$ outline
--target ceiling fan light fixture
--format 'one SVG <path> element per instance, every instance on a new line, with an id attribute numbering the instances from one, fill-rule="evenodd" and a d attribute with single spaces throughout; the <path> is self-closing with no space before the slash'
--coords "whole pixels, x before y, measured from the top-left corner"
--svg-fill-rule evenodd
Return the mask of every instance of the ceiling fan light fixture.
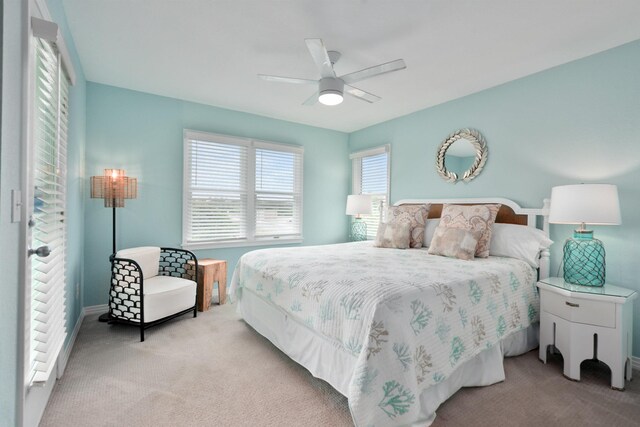
<path id="1" fill-rule="evenodd" d="M 339 93 L 332 92 L 326 91 L 328 92 L 321 93 L 319 96 L 319 102 L 325 105 L 330 106 L 334 106 L 339 104 L 343 102 L 343 95 Z"/>
<path id="2" fill-rule="evenodd" d="M 338 78 L 334 78 L 328 77 L 326 78 L 322 78 L 319 83 L 319 94 L 318 101 L 323 104 L 329 106 L 334 106 L 342 103 L 343 99 L 344 82 Z"/>

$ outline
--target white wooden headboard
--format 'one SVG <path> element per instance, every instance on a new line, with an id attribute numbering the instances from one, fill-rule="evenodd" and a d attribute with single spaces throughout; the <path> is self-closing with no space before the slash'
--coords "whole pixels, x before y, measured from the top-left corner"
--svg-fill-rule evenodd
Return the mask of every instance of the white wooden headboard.
<path id="1" fill-rule="evenodd" d="M 427 203 L 432 205 L 429 214 L 429 218 L 439 218 L 443 204 L 501 204 L 502 206 L 496 218 L 496 223 L 508 223 L 532 227 L 541 229 L 549 237 L 549 223 L 548 219 L 550 202 L 549 199 L 544 199 L 542 208 L 524 208 L 512 200 L 504 198 L 453 198 L 451 199 L 403 199 L 393 204 L 396 206 L 406 204 L 418 204 Z M 548 249 L 541 252 L 540 256 L 539 277 L 541 279 L 549 277 L 550 261 L 550 253 Z M 541 221 L 537 220 L 541 217 Z"/>

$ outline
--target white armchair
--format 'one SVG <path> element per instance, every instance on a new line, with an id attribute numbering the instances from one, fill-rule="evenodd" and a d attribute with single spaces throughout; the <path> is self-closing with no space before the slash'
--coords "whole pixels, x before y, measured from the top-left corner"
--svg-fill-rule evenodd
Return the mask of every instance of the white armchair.
<path id="1" fill-rule="evenodd" d="M 136 325 L 140 328 L 140 339 L 144 342 L 144 331 L 148 328 L 193 311 L 193 317 L 197 316 L 196 302 L 197 296 L 197 259 L 192 252 L 180 249 L 152 247 L 141 247 L 121 250 L 111 257 L 112 267 L 111 285 L 109 295 L 109 308 L 110 322 L 124 323 Z"/>

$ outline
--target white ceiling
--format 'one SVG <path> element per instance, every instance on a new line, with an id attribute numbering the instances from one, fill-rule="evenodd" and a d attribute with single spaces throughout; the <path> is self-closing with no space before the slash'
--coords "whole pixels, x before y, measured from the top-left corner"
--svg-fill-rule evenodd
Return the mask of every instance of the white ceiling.
<path id="1" fill-rule="evenodd" d="M 358 0 L 181 0 L 63 0 L 68 20 L 87 80 L 346 132 L 353 131 L 472 93 L 617 46 L 640 38 L 640 0 Z M 266 82 L 255 77 L 259 73 L 313 79 L 320 77 L 305 45 L 304 38 L 322 38 L 329 50 L 339 50 L 343 56 L 334 68 L 339 75 L 400 58 L 405 60 L 408 69 L 359 82 L 356 86 L 382 97 L 380 102 L 369 104 L 350 97 L 337 107 L 300 105 L 314 92 L 314 87 Z"/>

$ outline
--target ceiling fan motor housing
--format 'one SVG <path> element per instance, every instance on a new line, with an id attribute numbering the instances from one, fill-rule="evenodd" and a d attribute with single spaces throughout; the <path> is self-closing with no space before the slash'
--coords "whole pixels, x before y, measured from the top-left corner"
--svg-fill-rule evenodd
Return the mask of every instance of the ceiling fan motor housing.
<path id="1" fill-rule="evenodd" d="M 320 95 L 325 94 L 329 94 L 329 93 L 342 95 L 344 90 L 344 83 L 341 79 L 337 78 L 328 77 L 326 78 L 322 78 L 319 83 L 319 91 Z"/>

